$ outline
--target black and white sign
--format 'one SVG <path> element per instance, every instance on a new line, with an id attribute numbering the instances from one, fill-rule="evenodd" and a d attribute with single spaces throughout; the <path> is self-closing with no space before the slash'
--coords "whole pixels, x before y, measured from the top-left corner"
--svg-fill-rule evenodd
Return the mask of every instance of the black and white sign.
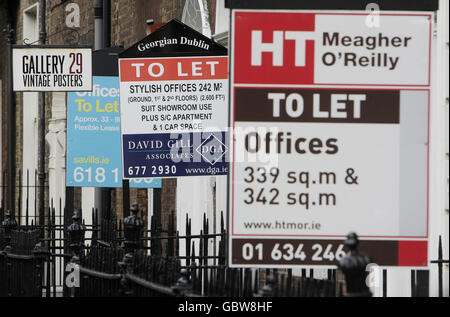
<path id="1" fill-rule="evenodd" d="M 380 27 L 372 27 L 367 22 L 367 11 L 295 11 L 233 10 L 232 15 L 231 117 L 234 134 L 230 147 L 232 161 L 230 169 L 230 265 L 238 267 L 267 266 L 335 265 L 343 255 L 343 241 L 349 232 L 356 232 L 360 237 L 362 250 L 373 256 L 377 264 L 393 266 L 428 266 L 428 164 L 429 122 L 431 87 L 432 27 L 433 13 L 379 13 Z"/>
<path id="2" fill-rule="evenodd" d="M 37 48 L 30 46 L 25 47 L 17 47 L 13 48 L 13 91 L 88 91 L 92 90 L 92 49 L 88 48 Z"/>

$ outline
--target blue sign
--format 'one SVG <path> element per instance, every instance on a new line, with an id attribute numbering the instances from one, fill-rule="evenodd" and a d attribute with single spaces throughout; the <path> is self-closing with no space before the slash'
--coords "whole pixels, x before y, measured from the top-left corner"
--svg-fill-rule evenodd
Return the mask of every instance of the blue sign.
<path id="1" fill-rule="evenodd" d="M 172 177 L 187 176 L 210 175 L 226 175 L 228 172 L 228 150 L 226 138 L 228 134 L 222 131 L 217 132 L 212 132 L 160 134 L 143 134 L 123 135 L 123 144 L 124 166 L 128 167 L 124 171 L 124 177 L 133 180 L 134 177 Z"/>
<path id="2" fill-rule="evenodd" d="M 123 179 L 154 177 L 207 176 L 228 174 L 229 150 L 227 137 L 229 113 L 228 91 L 228 53 L 226 48 L 174 18 L 168 23 L 122 52 L 118 56 L 120 85 L 121 123 L 123 166 Z"/>
<path id="3" fill-rule="evenodd" d="M 119 77 L 103 76 L 93 76 L 93 90 L 89 92 L 69 92 L 67 98 L 67 152 L 66 185 L 74 187 L 122 187 L 122 172 L 120 130 L 119 87 Z M 130 180 L 130 187 L 151 188 L 161 188 L 161 179 L 157 178 Z"/>

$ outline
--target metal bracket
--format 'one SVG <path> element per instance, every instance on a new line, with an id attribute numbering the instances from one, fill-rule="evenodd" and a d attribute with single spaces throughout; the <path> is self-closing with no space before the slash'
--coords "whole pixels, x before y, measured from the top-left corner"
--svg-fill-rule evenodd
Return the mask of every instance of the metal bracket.
<path id="1" fill-rule="evenodd" d="M 47 40 L 61 33 L 66 32 L 67 32 L 64 36 L 66 42 L 71 43 L 76 43 L 79 41 L 80 35 L 79 31 L 77 30 L 78 29 L 65 27 L 61 30 L 54 33 L 46 37 Z M 24 45 L 29 46 L 33 45 L 40 42 L 41 40 L 39 39 L 35 41 L 31 42 L 27 42 L 30 40 L 28 38 L 24 38 L 22 42 L 23 42 Z"/>

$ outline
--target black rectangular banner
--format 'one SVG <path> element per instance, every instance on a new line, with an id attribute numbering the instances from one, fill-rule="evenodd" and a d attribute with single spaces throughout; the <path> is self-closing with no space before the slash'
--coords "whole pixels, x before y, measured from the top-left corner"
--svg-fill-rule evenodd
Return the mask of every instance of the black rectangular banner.
<path id="1" fill-rule="evenodd" d="M 312 89 L 246 88 L 235 88 L 235 105 L 236 121 L 261 122 L 313 122 L 336 123 L 359 123 L 398 124 L 400 120 L 400 92 L 393 90 L 383 91 L 339 89 L 328 90 Z"/>
<path id="2" fill-rule="evenodd" d="M 289 266 L 294 265 L 337 265 L 340 259 L 345 255 L 348 250 L 344 246 L 344 241 L 335 239 L 331 240 L 305 239 L 247 239 L 232 239 L 232 265 L 285 265 Z M 399 242 L 397 241 L 361 240 L 359 248 L 360 252 L 370 254 L 372 261 L 378 265 L 385 266 L 398 266 Z"/>

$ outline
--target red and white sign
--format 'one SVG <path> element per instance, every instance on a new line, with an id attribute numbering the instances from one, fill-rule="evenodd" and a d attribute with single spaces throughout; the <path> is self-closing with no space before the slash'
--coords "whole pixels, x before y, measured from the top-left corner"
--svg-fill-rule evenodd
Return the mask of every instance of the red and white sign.
<path id="1" fill-rule="evenodd" d="M 432 30 L 432 14 L 412 14 L 406 13 L 398 14 L 380 14 L 379 27 L 368 27 L 368 13 L 312 12 L 300 12 L 234 11 L 233 22 L 236 32 L 233 40 L 234 82 L 238 84 L 282 84 L 293 85 L 310 84 L 404 86 L 428 86 L 430 69 Z"/>
<path id="2" fill-rule="evenodd" d="M 230 265 L 237 267 L 293 267 L 305 265 L 335 265 L 343 255 L 343 241 L 348 233 L 355 232 L 361 237 L 361 249 L 373 257 L 377 264 L 387 266 L 428 266 L 428 134 L 433 13 L 381 13 L 377 25 L 369 24 L 367 12 L 353 11 L 295 11 L 233 10 L 232 15 L 231 115 L 234 134 L 231 145 L 230 194 Z"/>
<path id="3" fill-rule="evenodd" d="M 173 177 L 207 175 L 224 175 L 228 174 L 227 152 L 225 134 L 228 124 L 228 56 L 209 56 L 187 57 L 150 58 L 129 58 L 119 59 L 122 145 L 124 179 L 151 177 Z"/>
<path id="4" fill-rule="evenodd" d="M 174 59 L 170 58 L 134 59 L 127 59 L 121 60 L 121 82 L 150 81 L 192 80 L 219 80 L 228 78 L 228 57 L 206 57 L 200 58 L 196 58 L 180 58 Z"/>
<path id="5" fill-rule="evenodd" d="M 121 128 L 123 134 L 150 134 L 188 132 L 201 132 L 207 129 L 215 128 L 224 131 L 227 125 L 228 111 L 227 105 L 228 69 L 228 57 L 178 57 L 176 58 L 156 58 L 120 59 L 119 63 L 120 71 L 121 113 Z"/>

